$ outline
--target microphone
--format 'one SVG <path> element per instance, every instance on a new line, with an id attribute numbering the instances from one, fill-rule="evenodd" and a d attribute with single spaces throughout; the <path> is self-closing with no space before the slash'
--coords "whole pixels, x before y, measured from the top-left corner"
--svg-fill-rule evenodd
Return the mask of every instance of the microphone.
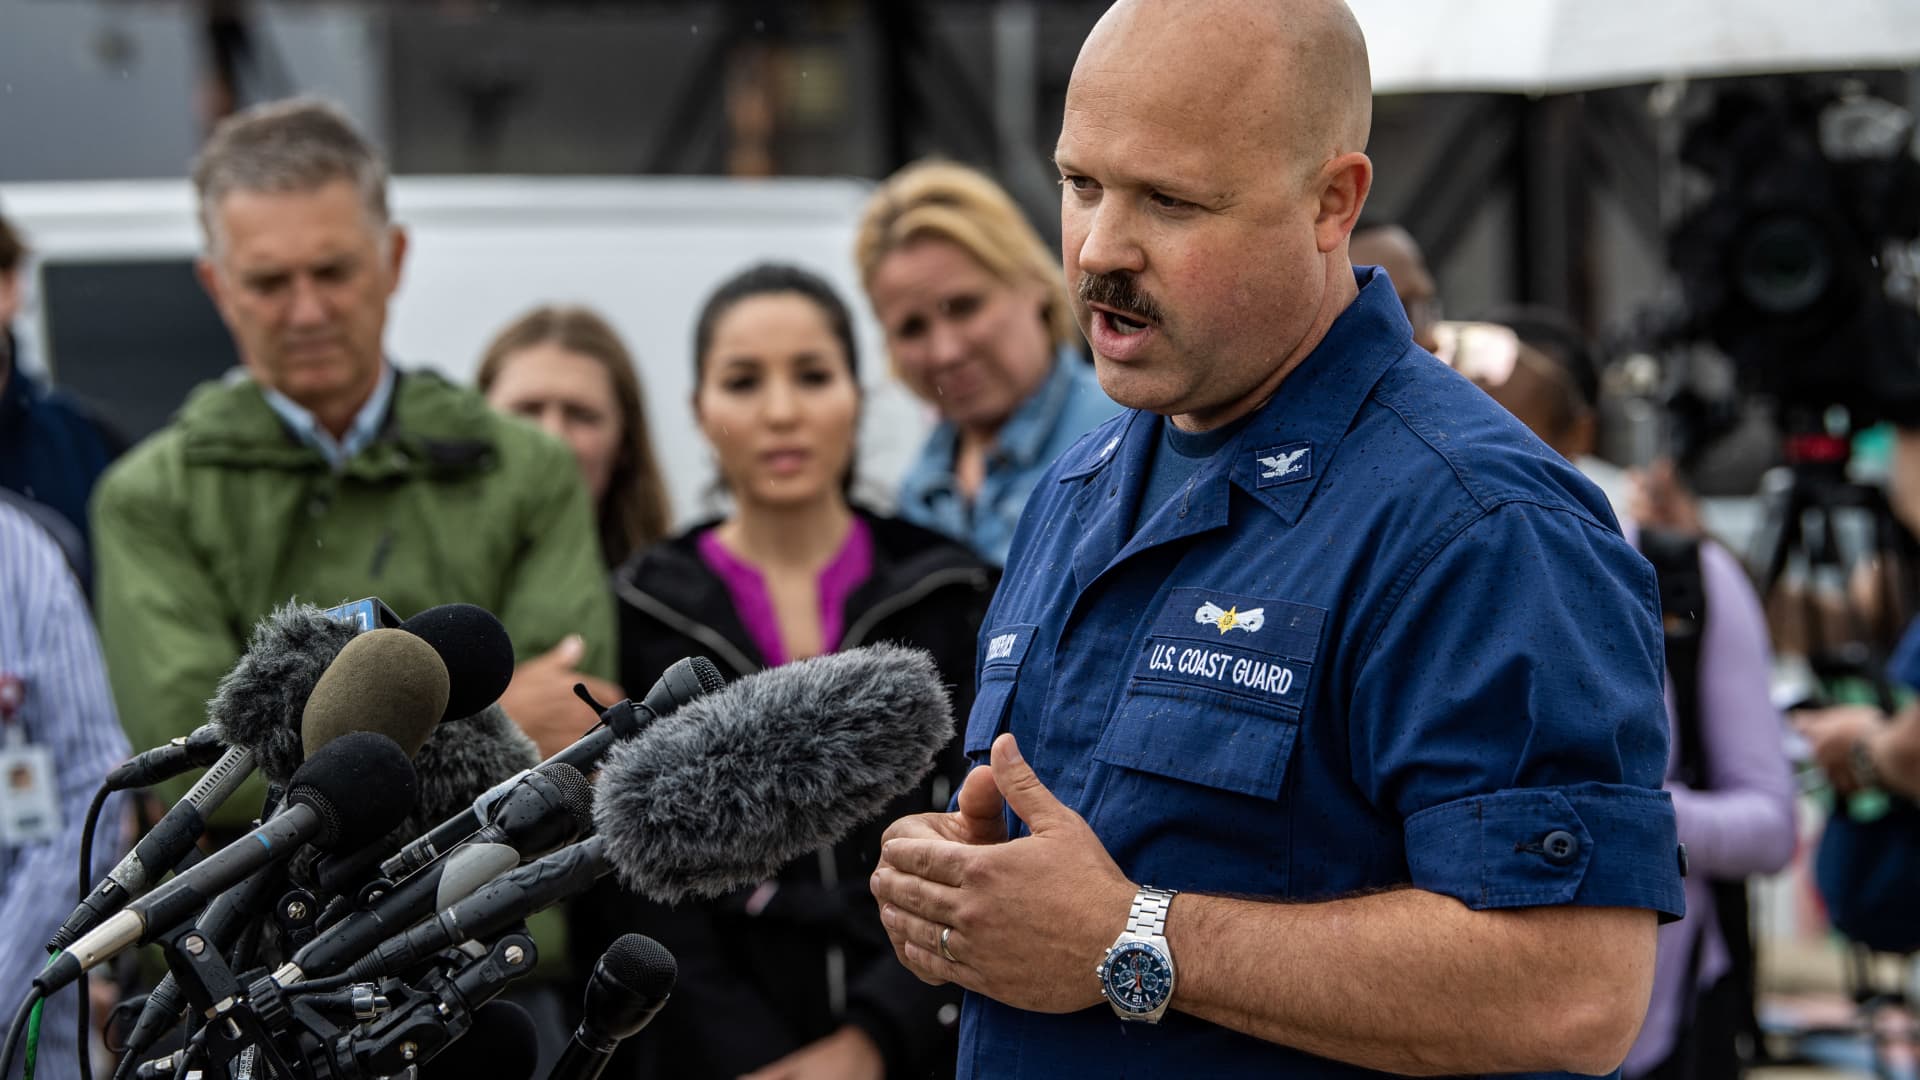
<path id="1" fill-rule="evenodd" d="M 677 964 L 671 953 L 657 941 L 643 935 L 630 933 L 617 939 L 598 960 L 587 983 L 582 1019 L 565 1051 L 550 1073 L 550 1080 L 597 1080 L 620 1043 L 645 1027 L 666 1002 L 677 978 Z"/>
<path id="2" fill-rule="evenodd" d="M 626 888 L 667 904 L 692 896 L 715 896 L 767 878 L 788 862 L 835 841 L 921 782 L 953 731 L 949 696 L 930 655 L 923 650 L 878 644 L 805 660 L 754 674 L 690 703 L 612 749 L 595 785 L 594 836 L 508 872 L 440 915 L 386 941 L 348 971 L 357 980 L 393 972 L 452 945 L 491 934 L 580 891 L 612 869 Z"/>
<path id="3" fill-rule="evenodd" d="M 416 807 L 400 831 L 403 841 L 419 838 L 450 818 L 470 810 L 478 799 L 526 774 L 540 763 L 538 748 L 496 703 L 467 719 L 436 730 L 414 759 L 422 778 Z"/>
<path id="4" fill-rule="evenodd" d="M 485 609 L 472 604 L 456 603 L 440 605 L 420 612 L 401 623 L 399 627 L 423 639 L 438 653 L 447 669 L 452 690 L 442 720 L 472 717 L 496 702 L 511 681 L 515 665 L 512 641 L 499 619 Z"/>
<path id="5" fill-rule="evenodd" d="M 429 644 L 401 629 L 375 629 L 359 635 L 347 642 L 307 696 L 299 729 L 304 759 L 347 732 L 380 730 L 399 744 L 409 759 L 418 751 L 439 722 L 449 694 L 446 668 Z M 261 762 L 269 779 L 284 781 L 270 761 Z"/>
<path id="6" fill-rule="evenodd" d="M 297 878 L 325 896 L 348 896 L 379 873 L 382 862 L 395 855 L 401 845 L 422 836 L 432 826 L 464 810 L 497 785 L 502 786 L 531 769 L 540 760 L 536 746 L 495 703 L 468 718 L 438 726 L 413 756 L 418 781 L 416 806 L 397 830 L 379 843 L 313 861 L 297 860 L 290 868 Z M 446 840 L 441 849 L 465 839 L 464 835 Z M 403 875 L 385 874 L 391 880 Z"/>
<path id="7" fill-rule="evenodd" d="M 188 735 L 174 738 L 165 744 L 136 754 L 108 773 L 101 784 L 110 792 L 150 786 L 171 778 L 191 769 L 209 766 L 228 750 L 218 725 L 209 721 Z"/>
<path id="8" fill-rule="evenodd" d="M 437 917 L 385 940 L 372 952 L 349 967 L 348 974 L 356 981 L 364 981 L 403 969 L 432 954 L 461 943 L 493 935 L 551 905 L 585 890 L 610 870 L 601 837 L 595 836 L 523 865 L 493 879 L 471 895 L 441 912 Z"/>
<path id="9" fill-rule="evenodd" d="M 692 896 L 712 897 L 767 878 L 790 860 L 836 840 L 921 782 L 954 731 L 948 693 L 928 652 L 891 645 L 872 645 L 800 661 L 744 677 L 612 749 L 596 783 L 595 823 L 621 883 L 630 890 L 667 904 Z"/>
<path id="10" fill-rule="evenodd" d="M 616 739 L 629 738 L 659 717 L 669 715 L 687 702 L 724 685 L 724 679 L 709 659 L 699 657 L 684 659 L 670 666 L 639 703 L 627 701 L 615 705 L 602 716 L 607 721 L 548 760 L 547 764 L 566 764 L 583 773 L 592 769 Z M 441 822 L 380 865 L 382 874 L 391 879 L 400 879 L 432 861 L 440 853 L 473 835 L 482 825 L 491 805 L 518 776 L 512 775 L 473 796 L 464 796 L 439 817 L 423 813 L 417 816 Z M 494 758 L 484 742 L 468 742 L 449 736 L 446 763 L 437 762 L 427 775 L 459 776 L 463 782 L 446 784 L 445 791 L 465 790 L 471 774 L 463 765 L 467 759 L 504 763 L 503 758 Z M 515 741 L 506 733 L 519 731 L 503 713 L 498 714 L 502 741 Z M 537 754 L 523 734 L 518 739 L 530 756 Z M 444 789 L 436 779 L 427 786 L 437 793 Z"/>
<path id="11" fill-rule="evenodd" d="M 538 1066 L 538 1033 L 533 1021 L 524 1009 L 510 1001 L 495 998 L 474 1012 L 472 1027 L 466 1036 L 455 1041 L 417 1069 L 420 1080 L 468 1080 L 473 1077 L 491 1077 L 495 1080 L 531 1080 Z"/>
<path id="12" fill-rule="evenodd" d="M 227 801 L 259 764 L 273 778 L 283 780 L 297 769 L 304 757 L 299 726 L 313 689 L 356 631 L 349 625 L 336 620 L 311 605 L 288 604 L 276 609 L 254 627 L 247 650 L 220 683 L 209 703 L 209 723 L 181 741 L 203 745 L 211 737 L 230 747 L 74 910 L 49 942 L 50 951 L 61 950 L 150 887 L 192 849 L 211 814 Z"/>
<path id="13" fill-rule="evenodd" d="M 503 843 L 468 843 L 456 848 L 436 863 L 415 874 L 363 910 L 351 914 L 300 949 L 291 960 L 274 973 L 274 980 L 283 986 L 338 973 L 387 938 L 437 910 L 444 910 L 471 895 L 475 890 L 521 863 L 521 852 Z"/>
<path id="14" fill-rule="evenodd" d="M 135 900 L 54 958 L 33 981 L 44 997 L 74 981 L 84 972 L 136 944 L 144 944 L 196 914 L 209 899 L 309 841 L 325 848 L 351 847 L 371 841 L 394 826 L 413 802 L 414 773 L 403 749 L 390 738 L 377 732 L 348 732 L 322 748 L 293 775 L 282 811 L 247 835 L 210 856 L 148 895 Z"/>
<path id="15" fill-rule="evenodd" d="M 725 685 L 725 679 L 711 660 L 702 655 L 678 660 L 664 672 L 639 703 L 622 702 L 607 710 L 602 717 L 603 723 L 569 746 L 548 760 L 567 762 L 585 773 L 593 770 L 616 740 L 628 739 L 658 719 L 672 714 L 689 702 L 720 689 Z"/>

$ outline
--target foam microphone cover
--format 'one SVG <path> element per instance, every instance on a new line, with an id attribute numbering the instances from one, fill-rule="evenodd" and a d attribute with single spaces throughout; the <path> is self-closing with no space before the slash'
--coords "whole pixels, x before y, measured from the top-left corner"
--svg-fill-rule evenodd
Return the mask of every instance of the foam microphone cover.
<path id="1" fill-rule="evenodd" d="M 929 653 L 916 649 L 878 644 L 789 664 L 742 678 L 720 691 L 697 698 L 611 749 L 596 784 L 595 824 L 615 873 L 628 889 L 668 904 L 690 896 L 714 896 L 772 876 L 784 863 L 835 841 L 921 782 L 954 731 L 949 696 Z"/>
<path id="2" fill-rule="evenodd" d="M 415 798 L 415 772 L 402 745 L 378 730 L 349 731 L 317 748 L 311 757 L 290 777 L 287 803 L 313 805 L 324 823 L 323 832 L 314 840 L 315 846 L 332 851 L 361 847 L 391 830 L 406 815 Z"/>
<path id="3" fill-rule="evenodd" d="M 301 725 L 303 746 L 308 755 L 348 732 L 368 730 L 385 733 L 410 756 L 421 747 L 440 720 L 448 694 L 447 672 L 437 653 L 423 640 L 402 630 L 389 628 L 365 631 L 348 642 L 318 681 L 306 703 Z"/>
<path id="4" fill-rule="evenodd" d="M 474 800 L 498 783 L 540 763 L 538 748 L 497 705 L 490 705 L 462 723 L 437 725 L 413 758 L 419 780 L 416 806 L 397 832 L 398 843 L 405 844 L 473 805 Z"/>
<path id="5" fill-rule="evenodd" d="M 208 707 L 209 721 L 217 725 L 223 742 L 254 752 L 258 769 L 271 778 L 283 781 L 296 771 L 304 759 L 301 731 L 303 712 L 313 690 L 338 654 L 356 632 L 352 625 L 330 618 L 313 605 L 289 603 L 274 610 L 255 625 L 245 652 L 218 685 Z"/>
<path id="6" fill-rule="evenodd" d="M 503 625 L 490 611 L 472 604 L 456 603 L 432 607 L 405 620 L 400 628 L 421 637 L 439 654 L 449 673 L 450 693 L 442 720 L 455 720 L 474 716 L 496 702 L 511 681 L 515 664 L 512 641 Z"/>

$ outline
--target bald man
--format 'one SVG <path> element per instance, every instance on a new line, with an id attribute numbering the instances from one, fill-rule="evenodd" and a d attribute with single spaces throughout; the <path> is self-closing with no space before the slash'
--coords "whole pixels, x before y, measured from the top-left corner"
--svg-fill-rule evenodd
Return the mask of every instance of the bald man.
<path id="1" fill-rule="evenodd" d="M 1386 275 L 1350 264 L 1347 239 L 1370 188 L 1368 67 L 1359 28 L 1338 0 L 1122 0 L 1093 29 L 1073 70 L 1059 143 L 1065 270 L 1103 389 L 1128 410 L 1068 450 L 1034 490 L 981 636 L 977 692 L 963 740 L 975 767 L 948 812 L 895 822 L 871 883 L 898 957 L 925 980 L 963 985 L 960 1074 L 981 1077 L 1329 1076 L 1613 1071 L 1632 1042 L 1648 1000 L 1658 918 L 1682 912 L 1674 811 L 1660 784 L 1668 757 L 1656 595 L 1649 568 L 1618 534 L 1600 493 L 1472 385 L 1417 346 Z"/>

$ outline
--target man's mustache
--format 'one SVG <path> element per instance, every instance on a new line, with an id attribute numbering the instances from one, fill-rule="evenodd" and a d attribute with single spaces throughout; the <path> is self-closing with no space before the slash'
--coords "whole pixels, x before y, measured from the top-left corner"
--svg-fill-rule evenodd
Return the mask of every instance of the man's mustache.
<path id="1" fill-rule="evenodd" d="M 1152 297 L 1139 290 L 1133 274 L 1125 272 L 1110 272 L 1101 274 L 1083 274 L 1077 285 L 1077 297 L 1085 304 L 1094 304 L 1125 313 L 1143 322 L 1158 324 L 1164 320 L 1162 310 Z"/>

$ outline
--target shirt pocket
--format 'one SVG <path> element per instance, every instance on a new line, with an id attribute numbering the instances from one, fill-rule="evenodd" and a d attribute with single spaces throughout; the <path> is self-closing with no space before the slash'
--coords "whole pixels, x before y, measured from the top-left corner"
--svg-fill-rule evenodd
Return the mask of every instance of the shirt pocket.
<path id="1" fill-rule="evenodd" d="M 974 763 L 986 763 L 992 743 L 999 733 L 1008 729 L 1008 719 L 1021 666 L 1030 650 L 1037 626 L 1033 624 L 1011 624 L 995 627 L 984 636 L 983 658 L 974 700 L 966 722 L 962 749 Z"/>
<path id="2" fill-rule="evenodd" d="M 1193 589 L 1175 589 L 1134 659 L 1127 684 L 1093 756 L 1102 762 L 1149 774 L 1266 799 L 1279 799 L 1308 699 L 1325 611 L 1304 605 Z"/>

